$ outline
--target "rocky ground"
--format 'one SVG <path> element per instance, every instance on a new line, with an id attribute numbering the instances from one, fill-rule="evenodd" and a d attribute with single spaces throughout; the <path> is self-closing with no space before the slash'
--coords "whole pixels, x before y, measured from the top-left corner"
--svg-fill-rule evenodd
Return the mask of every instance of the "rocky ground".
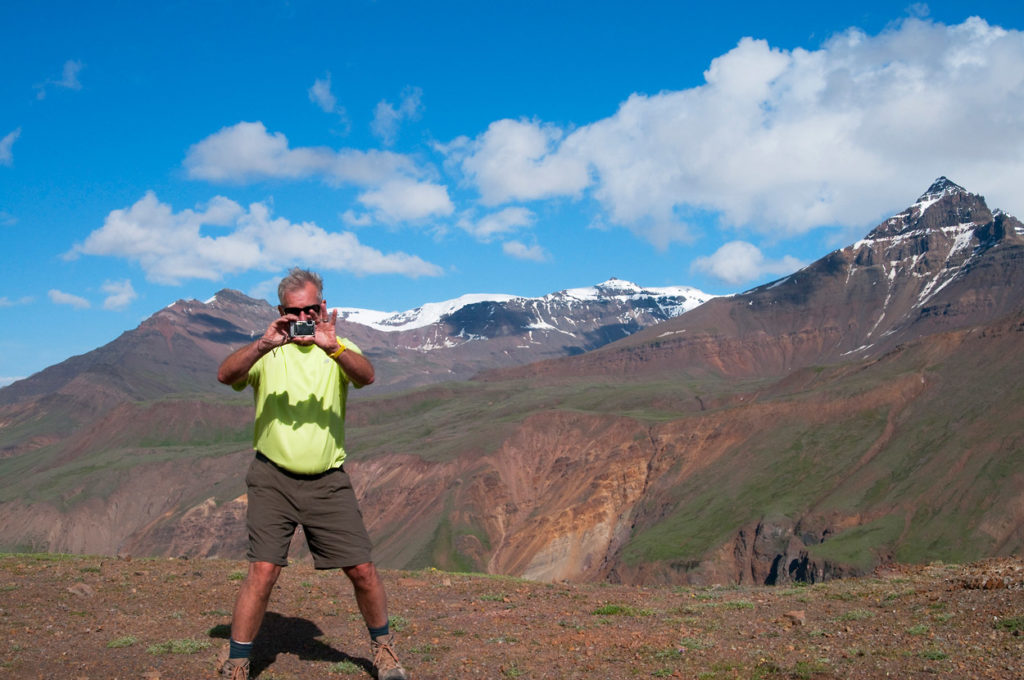
<path id="1" fill-rule="evenodd" d="M 385 573 L 402 659 L 414 680 L 537 678 L 1024 678 L 1024 559 L 998 559 L 965 566 L 891 567 L 870 577 L 797 587 L 642 587 L 528 582 L 510 578 L 426 571 Z M 80 679 L 193 679 L 214 677 L 214 658 L 228 636 L 229 612 L 245 566 L 242 562 L 172 559 L 136 560 L 54 555 L 4 555 L 0 557 L 0 677 Z M 319 573 L 301 562 L 285 570 L 260 635 L 253 676 L 264 680 L 369 678 L 367 637 L 347 584 L 338 573 Z"/>

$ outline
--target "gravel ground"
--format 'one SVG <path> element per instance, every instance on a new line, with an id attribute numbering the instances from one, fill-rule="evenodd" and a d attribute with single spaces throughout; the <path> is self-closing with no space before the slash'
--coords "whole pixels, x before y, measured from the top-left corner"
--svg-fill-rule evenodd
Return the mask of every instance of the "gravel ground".
<path id="1" fill-rule="evenodd" d="M 425 571 L 384 572 L 400 654 L 412 680 L 547 678 L 1024 678 L 1024 559 L 1006 558 L 965 565 L 895 566 L 868 577 L 800 587 L 645 587 L 531 582 L 510 578 Z M 135 559 L 47 555 L 2 555 L 0 565 L 0 677 L 80 679 L 213 679 L 216 653 L 226 643 L 231 609 L 245 564 L 221 560 Z M 262 680 L 370 678 L 368 639 L 344 575 L 297 563 L 284 570 L 257 642 L 253 676 Z"/>

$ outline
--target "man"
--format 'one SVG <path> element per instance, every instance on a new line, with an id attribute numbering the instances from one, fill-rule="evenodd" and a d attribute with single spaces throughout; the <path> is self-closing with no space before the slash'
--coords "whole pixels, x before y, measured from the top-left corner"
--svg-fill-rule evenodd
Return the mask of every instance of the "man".
<path id="1" fill-rule="evenodd" d="M 232 353 L 220 366 L 217 380 L 238 390 L 253 386 L 256 409 L 254 436 L 255 457 L 246 476 L 248 493 L 249 571 L 236 600 L 228 654 L 219 668 L 221 676 L 233 680 L 248 680 L 252 644 L 261 624 L 273 586 L 287 562 L 288 547 L 297 524 L 302 524 L 316 569 L 342 569 L 353 584 L 356 601 L 370 633 L 375 672 L 378 680 L 406 680 L 407 676 L 396 655 L 389 625 L 385 590 L 371 558 L 371 545 L 344 465 L 344 419 L 348 384 L 361 387 L 374 382 L 374 368 L 353 343 L 335 336 L 336 310 L 328 315 L 319 274 L 295 268 L 279 284 L 280 317 L 269 325 L 262 337 Z M 291 335 L 292 322 L 313 321 L 315 329 L 311 335 Z"/>

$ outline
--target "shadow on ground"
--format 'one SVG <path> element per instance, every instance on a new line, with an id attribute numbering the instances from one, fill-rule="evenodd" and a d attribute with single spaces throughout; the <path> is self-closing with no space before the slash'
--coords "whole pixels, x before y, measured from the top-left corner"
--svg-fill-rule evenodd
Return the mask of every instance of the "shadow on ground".
<path id="1" fill-rule="evenodd" d="M 255 642 L 251 670 L 254 678 L 274 663 L 279 655 L 292 655 L 302 660 L 332 663 L 350 662 L 362 668 L 368 672 L 372 672 L 372 661 L 363 657 L 352 656 L 331 646 L 320 639 L 325 633 L 314 623 L 305 618 L 284 616 L 273 612 L 267 612 Z M 221 638 L 227 641 L 230 636 L 230 625 L 216 626 L 211 632 L 211 637 Z"/>

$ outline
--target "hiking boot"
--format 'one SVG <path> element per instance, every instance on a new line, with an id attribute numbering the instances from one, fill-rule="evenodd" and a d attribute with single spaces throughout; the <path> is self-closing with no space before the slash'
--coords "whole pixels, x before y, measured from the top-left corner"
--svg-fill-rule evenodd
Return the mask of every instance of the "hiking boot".
<path id="1" fill-rule="evenodd" d="M 228 680 L 249 680 L 250 663 L 249 659 L 232 659 L 228 658 L 229 650 L 226 646 L 220 653 L 218 657 L 218 677 Z"/>
<path id="2" fill-rule="evenodd" d="M 408 676 L 399 661 L 394 648 L 394 635 L 380 637 L 372 640 L 371 645 L 373 656 L 373 664 L 377 680 L 408 680 Z"/>

